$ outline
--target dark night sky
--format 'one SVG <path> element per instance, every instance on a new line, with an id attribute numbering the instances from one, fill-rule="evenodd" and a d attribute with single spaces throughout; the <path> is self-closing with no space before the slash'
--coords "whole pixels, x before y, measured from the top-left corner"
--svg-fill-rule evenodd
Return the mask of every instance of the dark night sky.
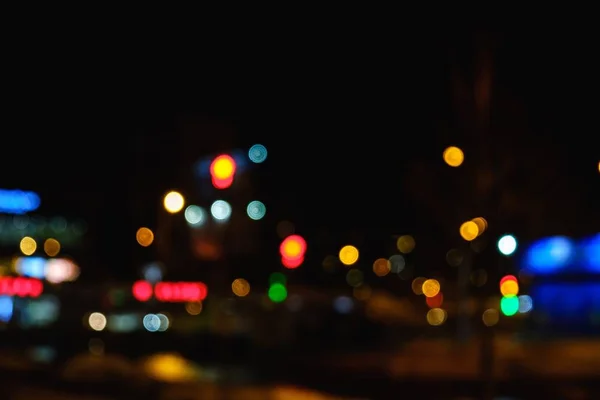
<path id="1" fill-rule="evenodd" d="M 340 231 L 341 237 L 357 230 L 377 238 L 419 229 L 427 210 L 407 192 L 404 182 L 416 161 L 430 165 L 440 164 L 443 147 L 456 143 L 473 152 L 478 147 L 455 119 L 456 98 L 451 78 L 456 70 L 468 82 L 474 77 L 472 39 L 468 36 L 453 35 L 395 46 L 326 41 L 308 49 L 295 47 L 262 52 L 232 54 L 191 65 L 177 57 L 170 69 L 153 69 L 137 74 L 137 68 L 112 66 L 111 72 L 50 80 L 40 76 L 40 85 L 18 91 L 11 107 L 5 110 L 3 154 L 0 163 L 3 186 L 39 190 L 43 197 L 44 213 L 70 213 L 83 216 L 110 251 L 99 256 L 106 263 L 116 254 L 128 254 L 140 216 L 154 217 L 157 199 L 141 205 L 142 212 L 121 207 L 132 180 L 140 179 L 149 194 L 159 194 L 178 180 L 169 162 L 177 159 L 179 121 L 204 115 L 231 125 L 236 133 L 235 145 L 243 148 L 255 142 L 265 143 L 271 152 L 259 187 L 273 202 L 271 210 L 283 218 L 296 220 L 307 232 L 322 227 Z M 494 92 L 492 123 L 509 128 L 492 133 L 493 140 L 521 157 L 526 147 L 544 149 L 534 156 L 533 168 L 553 167 L 579 181 L 577 199 L 590 218 L 599 221 L 598 134 L 591 117 L 593 97 L 586 88 L 592 79 L 584 53 L 571 41 L 541 34 L 525 37 L 516 34 L 499 36 L 494 47 Z M 217 140 L 205 136 L 199 154 L 222 150 Z M 512 115 L 519 115 L 519 129 L 511 129 Z M 372 217 L 375 212 L 387 211 L 383 220 Z M 138 163 L 137 176 L 126 173 Z M 586 222 L 582 232 L 595 225 Z M 339 193 L 354 188 L 347 196 Z"/>

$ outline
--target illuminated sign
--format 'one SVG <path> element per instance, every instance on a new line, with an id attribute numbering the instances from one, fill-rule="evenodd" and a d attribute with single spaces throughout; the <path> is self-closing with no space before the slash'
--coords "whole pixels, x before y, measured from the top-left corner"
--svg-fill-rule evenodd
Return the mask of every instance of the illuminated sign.
<path id="1" fill-rule="evenodd" d="M 36 193 L 18 190 L 10 190 L 0 189 L 0 212 L 12 214 L 23 214 L 34 211 L 39 208 L 41 202 L 39 197 Z"/>
<path id="2" fill-rule="evenodd" d="M 579 241 L 575 241 L 570 238 L 562 236 L 551 237 L 542 239 L 535 242 L 528 247 L 521 258 L 521 268 L 530 274 L 535 275 L 554 275 L 564 273 L 590 273 L 595 274 L 600 273 L 600 233 L 590 237 Z"/>
<path id="3" fill-rule="evenodd" d="M 158 301 L 165 302 L 192 302 L 203 301 L 207 296 L 207 286 L 201 282 L 159 282 L 153 287 L 151 283 L 147 281 L 136 281 L 132 287 L 132 295 L 139 301 L 145 302 L 151 299 L 153 295 Z"/>
<path id="4" fill-rule="evenodd" d="M 23 297 L 39 297 L 43 291 L 43 284 L 41 280 L 37 279 L 18 277 L 0 277 L 0 295 Z"/>

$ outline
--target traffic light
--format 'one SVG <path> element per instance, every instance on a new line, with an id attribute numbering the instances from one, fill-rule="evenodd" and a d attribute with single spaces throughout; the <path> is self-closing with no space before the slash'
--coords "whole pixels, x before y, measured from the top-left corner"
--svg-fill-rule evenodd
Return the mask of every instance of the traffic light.
<path id="1" fill-rule="evenodd" d="M 519 310 L 519 299 L 517 296 L 519 292 L 519 285 L 517 279 L 514 275 L 505 275 L 500 281 L 500 291 L 503 296 L 500 303 L 500 307 L 503 314 L 507 316 L 511 316 L 516 314 Z"/>
<path id="2" fill-rule="evenodd" d="M 282 262 L 283 266 L 289 269 L 294 269 L 300 266 L 304 262 L 304 258 L 306 251 L 307 246 L 305 240 L 301 236 L 297 235 L 290 235 L 283 240 L 280 246 L 280 253 L 282 258 Z"/>
<path id="3" fill-rule="evenodd" d="M 216 157 L 212 162 L 210 166 L 210 171 L 212 183 L 215 188 L 220 189 L 224 189 L 228 188 L 232 185 L 235 173 L 237 168 L 235 160 L 231 156 L 223 154 Z"/>

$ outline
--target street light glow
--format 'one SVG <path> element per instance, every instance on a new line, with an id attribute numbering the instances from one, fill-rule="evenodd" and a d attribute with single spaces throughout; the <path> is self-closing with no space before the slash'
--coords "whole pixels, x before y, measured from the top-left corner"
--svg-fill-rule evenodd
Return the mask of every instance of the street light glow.
<path id="1" fill-rule="evenodd" d="M 175 191 L 171 191 L 165 195 L 163 203 L 166 211 L 173 214 L 180 212 L 183 208 L 185 204 L 184 197 L 180 193 Z"/>

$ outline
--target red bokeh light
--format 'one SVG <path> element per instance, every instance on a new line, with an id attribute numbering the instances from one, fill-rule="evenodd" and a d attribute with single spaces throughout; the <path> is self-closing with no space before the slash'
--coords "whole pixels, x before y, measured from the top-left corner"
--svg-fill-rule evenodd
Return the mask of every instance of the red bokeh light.
<path id="1" fill-rule="evenodd" d="M 233 182 L 233 177 L 228 178 L 224 179 L 219 179 L 211 176 L 211 180 L 214 187 L 218 189 L 225 189 L 231 186 Z"/>
<path id="2" fill-rule="evenodd" d="M 280 253 L 283 258 L 290 260 L 292 260 L 304 258 L 307 246 L 306 241 L 301 236 L 297 235 L 290 235 L 283 240 L 280 246 Z"/>
<path id="3" fill-rule="evenodd" d="M 440 291 L 436 296 L 430 297 L 426 297 L 426 304 L 431 308 L 439 308 L 443 305 L 443 301 L 444 299 L 443 295 Z"/>
<path id="4" fill-rule="evenodd" d="M 152 296 L 153 292 L 153 288 L 151 283 L 146 281 L 138 281 L 133 284 L 132 291 L 134 298 L 139 301 L 144 302 L 148 301 Z"/>
<path id="5" fill-rule="evenodd" d="M 304 257 L 293 259 L 282 257 L 281 261 L 283 266 L 289 269 L 293 269 L 297 268 L 302 265 L 304 261 Z"/>
<path id="6" fill-rule="evenodd" d="M 43 284 L 41 280 L 31 278 L 17 277 L 2 277 L 0 280 L 0 295 L 23 297 L 30 297 L 37 298 L 43 293 Z"/>
<path id="7" fill-rule="evenodd" d="M 156 284 L 154 294 L 157 300 L 164 302 L 188 302 L 203 301 L 207 296 L 207 286 L 201 282 L 161 282 Z"/>
<path id="8" fill-rule="evenodd" d="M 225 189 L 231 186 L 233 182 L 234 177 L 237 167 L 235 161 L 231 156 L 222 154 L 216 157 L 212 162 L 210 166 L 211 181 L 214 187 L 218 189 Z"/>
<path id="9" fill-rule="evenodd" d="M 501 288 L 504 283 L 508 281 L 511 281 L 518 282 L 517 278 L 513 275 L 506 275 L 501 279 L 499 284 L 500 288 Z"/>

